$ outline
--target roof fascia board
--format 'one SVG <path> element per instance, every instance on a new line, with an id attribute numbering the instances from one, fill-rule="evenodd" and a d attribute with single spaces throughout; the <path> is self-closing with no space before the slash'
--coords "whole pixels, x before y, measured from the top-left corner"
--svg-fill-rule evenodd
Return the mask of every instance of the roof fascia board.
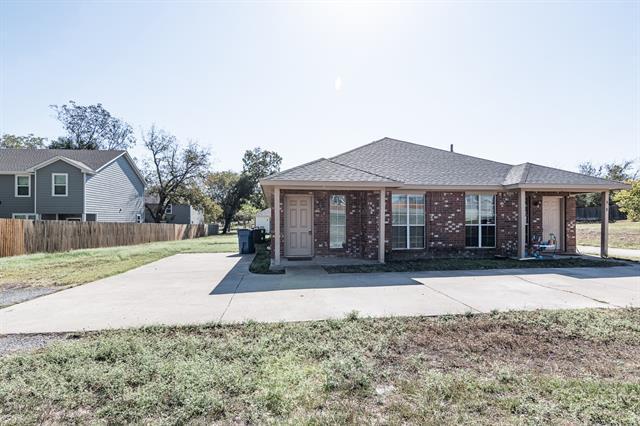
<path id="1" fill-rule="evenodd" d="M 609 190 L 628 189 L 632 188 L 630 184 L 612 182 L 611 184 L 594 185 L 592 184 L 585 185 L 581 184 L 518 184 L 505 186 L 506 189 L 521 189 L 547 191 L 578 190 L 585 192 L 599 192 Z"/>
<path id="2" fill-rule="evenodd" d="M 34 174 L 34 172 L 28 171 L 0 171 L 0 175 L 8 175 L 23 174 L 21 175 L 30 174 Z"/>

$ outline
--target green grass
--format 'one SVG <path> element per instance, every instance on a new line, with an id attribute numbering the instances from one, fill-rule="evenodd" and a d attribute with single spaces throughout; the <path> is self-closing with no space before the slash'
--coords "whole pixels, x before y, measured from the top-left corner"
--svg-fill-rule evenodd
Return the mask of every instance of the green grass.
<path id="1" fill-rule="evenodd" d="M 112 423 L 205 424 L 214 422 L 228 424 L 461 424 L 551 423 L 556 424 L 637 424 L 640 420 L 640 315 L 639 309 L 516 312 L 429 318 L 360 319 L 354 314 L 343 320 L 297 323 L 159 327 L 78 335 L 33 353 L 21 353 L 0 358 L 0 423 Z"/>
<path id="2" fill-rule="evenodd" d="M 609 247 L 614 248 L 640 249 L 640 222 L 633 222 L 627 220 L 623 221 L 609 222 Z M 577 223 L 577 244 L 588 246 L 600 246 L 600 223 Z"/>
<path id="3" fill-rule="evenodd" d="M 374 272 L 397 272 L 430 271 L 469 270 L 498 269 L 537 268 L 602 267 L 621 266 L 625 263 L 613 261 L 577 258 L 566 258 L 522 261 L 514 259 L 492 259 L 425 259 L 394 261 L 389 261 L 383 264 L 349 265 L 329 265 L 323 267 L 330 273 L 351 273 Z"/>
<path id="4" fill-rule="evenodd" d="M 60 253 L 44 253 L 4 258 L 0 258 L 0 288 L 31 286 L 41 286 L 46 287 L 65 286 L 82 284 L 123 272 L 177 253 L 200 253 L 237 252 L 238 248 L 236 234 L 228 234 L 200 238 L 196 239 L 107 248 L 78 250 Z"/>

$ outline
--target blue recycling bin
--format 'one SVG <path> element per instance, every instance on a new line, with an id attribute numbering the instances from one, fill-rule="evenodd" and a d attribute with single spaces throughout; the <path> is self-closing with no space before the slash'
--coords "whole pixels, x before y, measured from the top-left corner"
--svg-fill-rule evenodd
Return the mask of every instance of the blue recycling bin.
<path id="1" fill-rule="evenodd" d="M 237 233 L 238 237 L 239 250 L 240 254 L 249 254 L 255 252 L 255 248 L 253 238 L 253 234 L 252 230 L 246 229 L 238 229 Z"/>

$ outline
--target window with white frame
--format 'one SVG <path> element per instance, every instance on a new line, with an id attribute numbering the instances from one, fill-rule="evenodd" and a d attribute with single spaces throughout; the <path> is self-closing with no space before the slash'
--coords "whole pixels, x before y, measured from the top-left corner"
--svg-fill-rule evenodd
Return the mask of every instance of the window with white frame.
<path id="1" fill-rule="evenodd" d="M 165 208 L 165 214 L 172 214 L 172 204 L 167 204 Z"/>
<path id="2" fill-rule="evenodd" d="M 68 175 L 65 173 L 52 173 L 52 196 L 68 196 Z"/>
<path id="3" fill-rule="evenodd" d="M 346 241 L 346 199 L 345 195 L 330 195 L 330 249 L 339 249 L 344 248 Z"/>
<path id="4" fill-rule="evenodd" d="M 31 187 L 31 179 L 29 175 L 16 175 L 15 180 L 15 197 L 30 197 Z"/>
<path id="5" fill-rule="evenodd" d="M 423 194 L 392 194 L 392 249 L 411 249 L 424 248 L 425 223 L 424 212 L 425 198 Z"/>
<path id="6" fill-rule="evenodd" d="M 136 213 L 136 222 L 138 223 L 142 223 L 142 216 L 139 212 L 137 215 Z"/>
<path id="7" fill-rule="evenodd" d="M 496 232 L 495 225 L 495 195 L 489 194 L 466 194 L 465 199 L 465 245 L 468 247 L 495 247 Z"/>

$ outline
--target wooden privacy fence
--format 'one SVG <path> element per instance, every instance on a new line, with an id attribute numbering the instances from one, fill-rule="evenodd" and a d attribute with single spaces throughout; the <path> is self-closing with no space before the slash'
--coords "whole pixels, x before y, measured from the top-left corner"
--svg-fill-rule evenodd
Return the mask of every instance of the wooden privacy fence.
<path id="1" fill-rule="evenodd" d="M 161 241 L 168 241 L 188 239 L 202 237 L 206 235 L 205 225 L 164 224 L 148 223 L 110 223 L 94 222 L 38 221 L 11 219 L 0 219 L 0 257 L 19 255 L 42 252 L 58 252 L 79 249 L 108 247 L 130 245 Z"/>

